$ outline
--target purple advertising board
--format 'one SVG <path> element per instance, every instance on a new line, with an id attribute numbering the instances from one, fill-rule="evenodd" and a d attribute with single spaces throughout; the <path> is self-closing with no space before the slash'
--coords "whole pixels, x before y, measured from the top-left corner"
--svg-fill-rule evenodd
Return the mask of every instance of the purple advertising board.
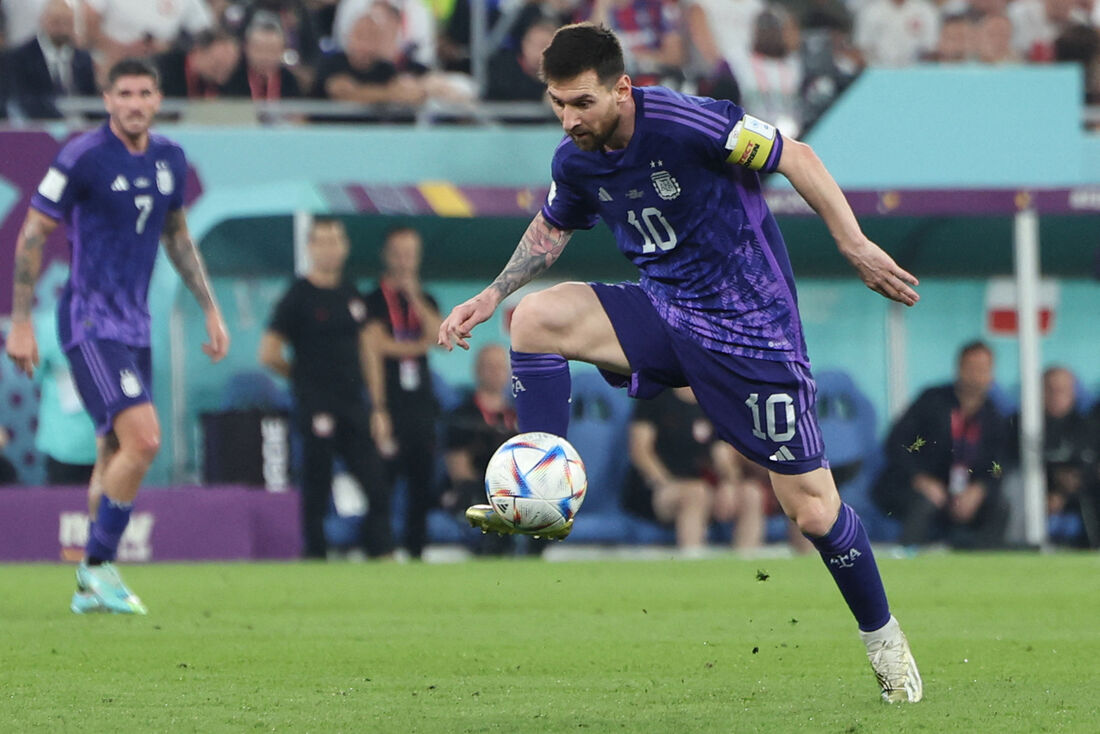
<path id="1" fill-rule="evenodd" d="M 130 562 L 296 559 L 302 552 L 298 492 L 268 492 L 252 488 L 221 486 L 145 490 L 141 493 L 119 548 L 119 561 Z M 0 562 L 76 561 L 81 558 L 88 531 L 86 490 L 74 488 L 0 489 Z"/>

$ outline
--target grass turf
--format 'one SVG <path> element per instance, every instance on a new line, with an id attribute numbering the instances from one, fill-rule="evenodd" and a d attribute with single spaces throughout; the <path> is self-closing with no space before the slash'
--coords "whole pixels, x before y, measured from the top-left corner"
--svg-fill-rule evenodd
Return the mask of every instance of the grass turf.
<path id="1" fill-rule="evenodd" d="M 1096 732 L 1100 727 L 1096 674 L 1100 651 L 1100 555 L 1005 555 L 932 555 L 880 562 L 894 609 L 908 633 L 925 681 L 925 703 L 891 707 L 879 702 L 875 683 L 849 615 L 819 559 L 577 562 L 487 561 L 451 565 L 395 564 L 235 564 L 134 566 L 123 571 L 151 609 L 149 617 L 74 616 L 67 609 L 73 571 L 69 566 L 17 565 L 0 568 L 0 731 L 566 732 Z"/>

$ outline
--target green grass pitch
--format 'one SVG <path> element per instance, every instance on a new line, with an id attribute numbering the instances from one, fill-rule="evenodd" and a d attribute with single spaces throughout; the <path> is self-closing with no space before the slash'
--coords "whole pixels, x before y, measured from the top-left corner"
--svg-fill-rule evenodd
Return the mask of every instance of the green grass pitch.
<path id="1" fill-rule="evenodd" d="M 446 564 L 236 564 L 132 566 L 124 576 L 150 607 L 149 617 L 74 616 L 67 610 L 73 568 L 48 564 L 0 567 L 0 731 L 260 732 L 923 732 L 1100 732 L 1100 556 L 1093 554 L 1019 555 L 942 555 L 880 561 L 894 610 L 907 632 L 924 677 L 926 701 L 912 707 L 882 705 L 850 616 L 819 559 L 551 562 L 508 560 Z"/>

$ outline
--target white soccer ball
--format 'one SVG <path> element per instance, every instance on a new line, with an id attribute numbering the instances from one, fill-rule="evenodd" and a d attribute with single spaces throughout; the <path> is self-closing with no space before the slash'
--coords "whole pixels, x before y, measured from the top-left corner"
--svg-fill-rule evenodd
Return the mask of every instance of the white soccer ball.
<path id="1" fill-rule="evenodd" d="M 574 447 L 562 437 L 542 432 L 530 432 L 514 436 L 499 447 L 488 464 L 485 481 L 489 504 L 508 525 L 529 534 L 554 531 L 564 526 L 575 514 L 582 504 L 587 488 L 587 478 L 584 464 Z"/>

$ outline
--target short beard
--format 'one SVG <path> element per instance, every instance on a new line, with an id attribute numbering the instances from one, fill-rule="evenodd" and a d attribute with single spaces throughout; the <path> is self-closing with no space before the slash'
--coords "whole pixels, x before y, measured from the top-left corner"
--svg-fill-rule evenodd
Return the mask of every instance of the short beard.
<path id="1" fill-rule="evenodd" d="M 613 122 L 604 134 L 598 136 L 591 132 L 584 140 L 584 144 L 574 138 L 573 139 L 578 148 L 587 152 L 602 150 L 617 130 L 621 120 L 621 115 L 616 114 Z"/>

